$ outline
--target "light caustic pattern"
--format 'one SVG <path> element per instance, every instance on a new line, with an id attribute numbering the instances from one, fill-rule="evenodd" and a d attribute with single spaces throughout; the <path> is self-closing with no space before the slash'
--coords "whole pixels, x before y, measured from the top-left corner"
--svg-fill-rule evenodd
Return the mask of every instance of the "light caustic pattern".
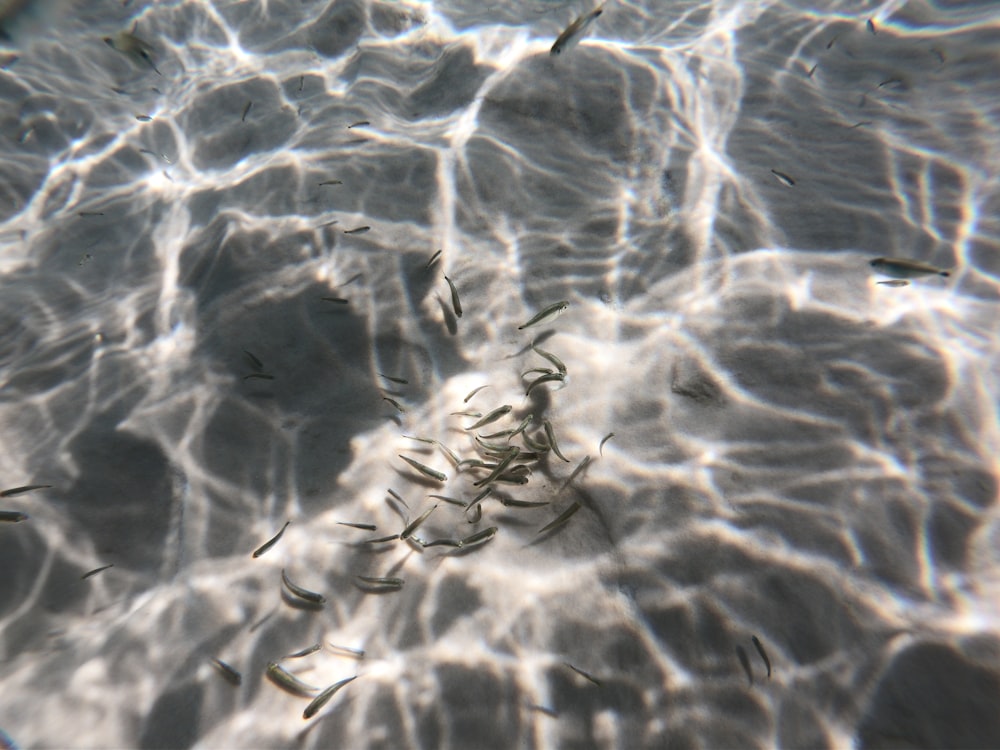
<path id="1" fill-rule="evenodd" d="M 5 24 L 13 41 L 0 66 L 0 440 L 0 486 L 53 485 L 0 499 L 0 509 L 31 518 L 0 523 L 0 725 L 20 747 L 833 747 L 903 738 L 924 746 L 996 745 L 998 684 L 997 345 L 998 150 L 988 8 L 934 11 L 931 4 L 836 2 L 821 13 L 792 2 L 609 2 L 577 46 L 551 57 L 552 40 L 590 5 L 562 2 L 134 2 L 42 4 Z M 868 260 L 903 256 L 952 270 L 902 288 L 876 285 Z M 310 700 L 266 677 L 271 661 L 318 690 L 356 675 L 309 721 L 301 717 Z M 151 43 L 154 68 L 101 42 L 124 30 Z M 566 313 L 519 330 L 537 312 L 563 299 Z M 437 504 L 408 540 L 365 541 L 396 534 Z M 326 598 L 322 605 L 299 599 L 281 581 L 289 580 Z M 509 403 L 508 414 L 471 431 L 477 416 Z M 235 687 L 211 659 L 231 664 L 243 677 Z M 256 559 L 250 554 L 289 522 L 280 540 Z M 750 636 L 757 635 L 774 668 L 769 678 Z M 398 457 L 402 455 L 447 475 L 443 483 Z M 546 419 L 567 462 L 547 450 Z M 928 719 L 917 727 L 900 717 L 899 705 Z M 319 652 L 282 659 L 317 642 Z"/>

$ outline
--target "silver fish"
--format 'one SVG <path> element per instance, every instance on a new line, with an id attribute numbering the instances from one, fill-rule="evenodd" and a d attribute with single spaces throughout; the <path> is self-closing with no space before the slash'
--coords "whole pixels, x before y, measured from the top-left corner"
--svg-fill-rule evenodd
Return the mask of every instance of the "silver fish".
<path id="1" fill-rule="evenodd" d="M 425 270 L 429 270 L 435 263 L 440 257 L 442 253 L 441 248 L 433 254 L 425 266 Z"/>
<path id="2" fill-rule="evenodd" d="M 307 590 L 295 584 L 288 578 L 283 568 L 281 574 L 283 583 L 291 593 L 309 603 L 322 605 L 326 601 L 325 597 L 318 593 Z"/>
<path id="3" fill-rule="evenodd" d="M 405 379 L 391 376 L 379 373 L 380 377 L 381 377 L 394 383 L 402 385 L 408 385 L 409 381 Z"/>
<path id="4" fill-rule="evenodd" d="M 113 563 L 96 568 L 85 573 L 81 576 L 81 580 L 84 580 L 98 574 L 103 571 L 108 569 L 114 567 Z"/>
<path id="5" fill-rule="evenodd" d="M 540 529 L 535 535 L 539 535 L 552 530 L 568 522 L 573 515 L 580 509 L 581 505 L 579 501 L 575 501 L 564 512 L 551 522 Z"/>
<path id="6" fill-rule="evenodd" d="M 358 575 L 358 580 L 370 587 L 376 587 L 397 590 L 402 588 L 405 582 L 403 579 L 396 577 L 370 577 Z"/>
<path id="7" fill-rule="evenodd" d="M 280 540 L 287 527 L 291 522 L 287 520 L 279 532 L 269 540 L 256 549 L 252 554 L 252 558 L 257 558 L 264 554 Z"/>
<path id="8" fill-rule="evenodd" d="M 486 388 L 490 387 L 488 384 L 484 385 L 478 387 L 474 389 L 463 399 L 463 403 L 468 403 L 468 401 L 472 399 L 477 393 Z"/>
<path id="9" fill-rule="evenodd" d="M 883 275 L 901 279 L 911 279 L 931 275 L 950 276 L 950 272 L 933 266 L 909 259 L 880 257 L 870 261 L 870 266 Z"/>
<path id="10" fill-rule="evenodd" d="M 0 497 L 8 497 L 40 489 L 52 488 L 50 485 L 27 485 L 7 489 L 0 492 Z"/>
<path id="11" fill-rule="evenodd" d="M 551 304 L 538 313 L 517 329 L 520 330 L 538 324 L 550 318 L 556 317 L 566 310 L 570 303 L 564 300 Z"/>
<path id="12" fill-rule="evenodd" d="M 764 662 L 766 667 L 768 680 L 771 678 L 771 663 L 764 649 L 762 644 L 756 635 L 751 635 L 751 641 Z"/>
<path id="13" fill-rule="evenodd" d="M 411 466 L 422 474 L 439 482 L 446 482 L 448 478 L 447 475 L 410 458 L 401 454 L 397 454 L 399 458 L 405 461 Z"/>
<path id="14" fill-rule="evenodd" d="M 603 456 L 603 447 L 606 442 L 615 436 L 615 432 L 610 432 L 602 439 L 599 445 L 599 451 L 601 456 Z"/>
<path id="15" fill-rule="evenodd" d="M 303 719 L 308 719 L 315 715 L 337 692 L 346 685 L 356 679 L 358 675 L 337 682 L 324 690 L 306 707 L 303 713 Z"/>
<path id="16" fill-rule="evenodd" d="M 490 412 L 473 424 L 465 428 L 467 430 L 473 430 L 496 421 L 509 413 L 512 409 L 512 405 L 504 405 Z"/>
<path id="17" fill-rule="evenodd" d="M 449 277 L 445 276 L 444 277 L 450 288 L 452 303 L 454 312 L 457 318 L 462 318 L 463 312 L 457 289 Z"/>
<path id="18" fill-rule="evenodd" d="M 303 682 L 283 668 L 276 662 L 269 662 L 266 671 L 267 676 L 276 684 L 286 690 L 294 694 L 302 696 L 310 696 L 319 689 Z"/>
<path id="19" fill-rule="evenodd" d="M 545 375 L 543 375 L 531 382 L 525 392 L 525 396 L 528 396 L 535 387 L 545 383 L 558 382 L 565 383 L 566 374 L 560 373 L 552 373 Z"/>
<path id="20" fill-rule="evenodd" d="M 399 402 L 389 397 L 383 396 L 382 400 L 386 401 L 394 407 L 401 413 L 405 413 L 405 409 L 399 404 Z"/>
<path id="21" fill-rule="evenodd" d="M 553 429 L 551 423 L 548 419 L 543 419 L 543 428 L 546 436 L 549 442 L 549 446 L 554 453 L 561 459 L 566 462 L 570 461 L 561 452 L 556 441 Z"/>
<path id="22" fill-rule="evenodd" d="M 911 283 L 909 281 L 896 279 L 886 280 L 876 282 L 876 284 L 885 286 L 889 287 L 898 288 L 907 286 Z"/>
<path id="23" fill-rule="evenodd" d="M 770 169 L 771 173 L 783 184 L 788 187 L 793 187 L 795 184 L 795 180 L 788 175 L 774 169 Z"/>
<path id="24" fill-rule="evenodd" d="M 320 650 L 323 646 L 319 643 L 317 643 L 281 658 L 286 659 L 301 658 L 312 654 Z"/>
<path id="25" fill-rule="evenodd" d="M 341 525 L 362 530 L 375 532 L 377 528 L 375 524 L 358 523 L 350 522 L 337 522 L 336 521 L 337 525 Z"/>
<path id="26" fill-rule="evenodd" d="M 530 347 L 538 354 L 549 361 L 557 368 L 559 372 L 565 375 L 567 373 L 567 369 L 564 363 L 555 355 L 536 346 L 533 342 Z"/>
<path id="27" fill-rule="evenodd" d="M 341 646 L 328 642 L 328 646 L 336 652 L 343 654 L 345 654 L 357 659 L 364 659 L 365 655 L 365 651 L 364 650 Z"/>
<path id="28" fill-rule="evenodd" d="M 240 686 L 242 682 L 242 676 L 237 670 L 225 662 L 216 658 L 212 658 L 212 663 L 227 682 L 234 686 Z"/>
<path id="29" fill-rule="evenodd" d="M 563 662 L 564 665 L 573 671 L 582 676 L 586 679 L 592 683 L 597 686 L 601 686 L 601 682 L 588 673 L 582 670 L 567 662 Z"/>
<path id="30" fill-rule="evenodd" d="M 146 64 L 155 71 L 158 75 L 162 75 L 155 65 L 153 47 L 147 42 L 135 35 L 137 24 L 131 32 L 123 31 L 118 32 L 114 37 L 106 37 L 102 40 L 113 49 L 125 55 L 138 64 Z"/>
<path id="31" fill-rule="evenodd" d="M 399 536 L 401 540 L 407 539 L 426 519 L 438 506 L 436 505 L 426 511 L 414 521 L 406 526 Z"/>
<path id="32" fill-rule="evenodd" d="M 247 116 L 252 106 L 253 103 L 251 99 L 250 101 L 248 101 L 243 110 L 241 118 L 241 122 L 245 122 Z"/>
<path id="33" fill-rule="evenodd" d="M 464 547 L 486 542 L 492 539 L 496 534 L 499 527 L 493 526 L 475 533 L 463 539 L 459 543 L 460 546 Z"/>
<path id="34" fill-rule="evenodd" d="M 558 37 L 550 50 L 550 56 L 557 56 L 578 42 L 592 22 L 603 13 L 603 4 L 594 10 L 583 14 L 573 21 Z"/>

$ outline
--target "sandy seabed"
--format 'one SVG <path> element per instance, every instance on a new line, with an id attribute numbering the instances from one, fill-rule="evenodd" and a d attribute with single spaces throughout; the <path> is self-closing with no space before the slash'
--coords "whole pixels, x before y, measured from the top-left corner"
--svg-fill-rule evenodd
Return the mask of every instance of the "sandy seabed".
<path id="1" fill-rule="evenodd" d="M 48 485 L 0 499 L 0 745 L 27 748 L 931 748 L 1000 747 L 1000 517 L 997 504 L 1000 145 L 994 3 L 681 1 L 608 2 L 578 45 L 552 57 L 552 40 L 590 5 L 564 2 L 130 1 L 0 4 L 6 39 L 0 71 L 0 486 Z M 906 257 L 949 271 L 898 287 L 879 284 L 870 259 Z M 302 713 L 320 690 L 353 676 L 311 719 Z M 304 601 L 283 584 L 281 573 L 326 601 Z M 523 328 L 538 311 L 563 300 L 565 312 Z M 250 555 L 289 522 L 280 539 L 257 559 Z M 284 685 L 272 662 L 306 685 Z"/>

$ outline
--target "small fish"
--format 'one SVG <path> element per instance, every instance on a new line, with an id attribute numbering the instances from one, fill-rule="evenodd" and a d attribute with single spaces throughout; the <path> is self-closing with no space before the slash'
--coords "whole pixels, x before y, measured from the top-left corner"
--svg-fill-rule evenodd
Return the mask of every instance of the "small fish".
<path id="1" fill-rule="evenodd" d="M 818 67 L 818 62 L 811 67 L 807 73 L 807 77 L 812 78 L 814 74 Z"/>
<path id="2" fill-rule="evenodd" d="M 875 24 L 873 20 L 869 18 L 866 23 L 868 29 L 872 35 L 877 35 L 877 32 Z"/>
<path id="3" fill-rule="evenodd" d="M 344 298 L 336 297 L 321 297 L 320 300 L 338 304 L 345 305 L 349 304 L 349 300 Z"/>
<path id="4" fill-rule="evenodd" d="M 547 419 L 543 419 L 543 428 L 549 443 L 549 448 L 562 460 L 569 463 L 569 459 L 564 456 L 561 452 L 556 441 L 553 428 L 550 421 Z"/>
<path id="5" fill-rule="evenodd" d="M 349 655 L 357 659 L 364 659 L 365 655 L 365 651 L 364 650 L 341 646 L 328 642 L 328 646 L 335 651 L 344 654 Z"/>
<path id="6" fill-rule="evenodd" d="M 276 662 L 268 662 L 266 670 L 267 676 L 276 684 L 286 690 L 294 694 L 307 697 L 311 697 L 319 688 L 311 686 L 303 682 L 283 668 Z"/>
<path id="7" fill-rule="evenodd" d="M 847 129 L 854 129 L 865 126 L 871 125 L 874 123 L 871 121 L 859 121 Z"/>
<path id="8" fill-rule="evenodd" d="M 423 513 L 414 521 L 408 524 L 399 535 L 400 540 L 406 540 L 429 516 L 438 506 L 435 505 Z"/>
<path id="9" fill-rule="evenodd" d="M 240 686 L 242 682 L 242 676 L 238 671 L 224 661 L 216 658 L 212 658 L 212 663 L 227 682 L 234 686 Z"/>
<path id="10" fill-rule="evenodd" d="M 28 515 L 22 512 L 12 511 L 0 511 L 0 522 L 11 523 L 15 523 L 30 519 Z"/>
<path id="11" fill-rule="evenodd" d="M 555 355 L 550 352 L 543 350 L 532 343 L 531 348 L 538 354 L 553 364 L 561 374 L 565 375 L 567 373 L 567 369 L 564 363 Z"/>
<path id="12" fill-rule="evenodd" d="M 391 382 L 402 385 L 408 385 L 409 381 L 408 380 L 379 373 L 380 378 L 381 377 Z"/>
<path id="13" fill-rule="evenodd" d="M 537 536 L 561 526 L 569 521 L 572 516 L 580 509 L 581 505 L 579 501 L 574 501 L 564 512 L 551 522 L 540 529 L 536 534 Z"/>
<path id="14" fill-rule="evenodd" d="M 428 542 L 420 540 L 421 546 L 425 548 L 437 546 L 447 546 L 457 548 L 462 548 L 462 541 L 451 539 L 439 539 Z"/>
<path id="15" fill-rule="evenodd" d="M 350 230 L 345 230 L 344 234 L 362 234 L 367 232 L 372 228 L 369 226 L 361 226 Z"/>
<path id="16" fill-rule="evenodd" d="M 827 43 L 826 48 L 827 50 L 831 49 L 839 38 L 840 34 L 836 35 Z"/>
<path id="17" fill-rule="evenodd" d="M 325 597 L 318 593 L 307 590 L 295 584 L 288 578 L 284 569 L 282 569 L 281 577 L 284 584 L 290 592 L 301 599 L 310 603 L 322 605 L 326 602 Z"/>
<path id="18" fill-rule="evenodd" d="M 434 253 L 428 261 L 424 268 L 425 271 L 428 270 L 435 264 L 442 254 L 442 250 L 440 249 Z"/>
<path id="19" fill-rule="evenodd" d="M 322 646 L 319 642 L 306 648 L 281 658 L 286 659 L 301 658 L 312 654 L 320 650 Z"/>
<path id="20" fill-rule="evenodd" d="M 365 540 L 362 544 L 374 544 L 392 541 L 396 540 L 400 538 L 400 534 L 394 534 L 389 536 L 372 539 Z"/>
<path id="21" fill-rule="evenodd" d="M 467 518 L 467 522 L 470 524 L 474 524 L 479 522 L 482 517 L 482 505 L 475 506 L 475 517 L 470 519 Z"/>
<path id="22" fill-rule="evenodd" d="M 252 353 L 244 348 L 243 350 L 244 354 L 245 354 L 251 363 L 252 367 L 256 370 L 261 371 L 264 367 L 263 362 Z"/>
<path id="23" fill-rule="evenodd" d="M 304 85 L 304 76 L 300 76 L 300 78 L 298 90 L 300 93 L 303 89 Z"/>
<path id="24" fill-rule="evenodd" d="M 340 180 L 333 179 L 318 183 L 320 186 L 324 186 L 341 185 L 344 183 Z"/>
<path id="25" fill-rule="evenodd" d="M 506 458 L 504 458 L 488 476 L 474 483 L 474 486 L 481 487 L 493 481 L 503 473 L 518 456 L 520 451 L 516 446 L 513 446 Z"/>
<path id="26" fill-rule="evenodd" d="M 548 306 L 534 316 L 525 323 L 517 328 L 521 330 L 540 323 L 550 318 L 554 318 L 559 316 L 568 308 L 570 303 L 567 301 L 559 301 Z"/>
<path id="27" fill-rule="evenodd" d="M 504 405 L 490 412 L 473 424 L 465 428 L 467 430 L 473 430 L 490 423 L 495 422 L 510 412 L 512 409 L 512 405 Z"/>
<path id="28" fill-rule="evenodd" d="M 615 432 L 610 432 L 602 439 L 599 445 L 599 452 L 602 457 L 603 455 L 603 447 L 606 442 L 615 436 Z"/>
<path id="29" fill-rule="evenodd" d="M 468 504 L 467 509 L 471 509 L 473 508 L 484 499 L 492 494 L 492 488 L 487 488 L 481 492 Z"/>
<path id="30" fill-rule="evenodd" d="M 463 403 L 467 403 L 479 392 L 491 386 L 487 384 L 478 387 L 474 389 L 463 399 Z"/>
<path id="31" fill-rule="evenodd" d="M 372 524 L 361 523 L 343 522 L 336 522 L 337 524 L 349 527 L 367 531 L 371 531 L 373 532 L 377 530 L 376 525 Z"/>
<path id="32" fill-rule="evenodd" d="M 587 454 L 581 461 L 571 474 L 565 481 L 560 489 L 565 489 L 576 477 L 579 474 L 588 466 L 592 458 Z"/>
<path id="33" fill-rule="evenodd" d="M 151 116 L 143 114 L 136 114 L 135 117 L 136 120 L 142 122 L 149 122 L 153 119 Z"/>
<path id="34" fill-rule="evenodd" d="M 741 645 L 737 645 L 735 649 L 740 662 L 747 676 L 749 684 L 752 688 L 754 684 L 752 669 L 746 652 Z"/>
<path id="35" fill-rule="evenodd" d="M 96 568 L 85 573 L 81 575 L 80 580 L 84 580 L 98 574 L 99 573 L 110 568 L 115 567 L 113 563 Z"/>
<path id="36" fill-rule="evenodd" d="M 315 715 L 337 692 L 346 685 L 356 679 L 358 675 L 337 682 L 324 690 L 306 707 L 303 713 L 303 719 L 308 719 Z"/>
<path id="37" fill-rule="evenodd" d="M 588 673 L 582 670 L 567 662 L 563 662 L 564 665 L 573 671 L 582 676 L 586 679 L 592 683 L 597 686 L 601 686 L 601 682 Z"/>
<path id="38" fill-rule="evenodd" d="M 496 534 L 499 527 L 493 526 L 475 533 L 463 539 L 459 542 L 459 546 L 464 547 L 486 542 L 491 540 Z"/>
<path id="39" fill-rule="evenodd" d="M 268 374 L 260 372 L 256 372 L 243 376 L 244 381 L 252 379 L 273 380 L 275 379 L 275 376 Z"/>
<path id="40" fill-rule="evenodd" d="M 279 532 L 269 540 L 263 544 L 252 553 L 252 558 L 257 558 L 264 554 L 280 540 L 287 527 L 291 522 L 287 520 Z"/>
<path id="41" fill-rule="evenodd" d="M 435 494 L 432 494 L 427 496 L 429 497 L 439 499 L 450 504 L 456 505 L 462 507 L 467 507 L 466 503 L 462 501 L 452 497 Z"/>
<path id="42" fill-rule="evenodd" d="M 482 417 L 482 412 L 470 411 L 458 411 L 448 414 L 451 416 L 467 417 L 476 419 Z"/>
<path id="43" fill-rule="evenodd" d="M 241 118 L 241 122 L 245 122 L 248 114 L 253 104 L 252 100 L 248 101 L 243 110 Z"/>
<path id="44" fill-rule="evenodd" d="M 529 450 L 538 453 L 544 453 L 550 451 L 550 445 L 545 443 L 538 442 L 531 437 L 526 431 L 522 435 L 522 439 Z"/>
<path id="45" fill-rule="evenodd" d="M 603 10 L 603 4 L 594 10 L 583 14 L 577 18 L 561 33 L 552 46 L 550 50 L 550 56 L 557 56 L 578 42 L 592 22 L 602 14 Z"/>
<path id="46" fill-rule="evenodd" d="M 347 126 L 347 129 L 352 129 L 358 127 L 367 126 L 371 124 L 369 121 L 365 120 L 366 121 L 359 121 Z"/>
<path id="47" fill-rule="evenodd" d="M 128 57 L 138 64 L 144 63 L 153 69 L 159 75 L 163 75 L 156 67 L 154 59 L 154 49 L 150 44 L 135 35 L 136 24 L 131 32 L 123 31 L 118 32 L 115 37 L 106 37 L 102 40 L 112 48 Z"/>
<path id="48" fill-rule="evenodd" d="M 0 492 L 0 497 L 9 497 L 36 490 L 51 488 L 51 485 L 27 485 L 7 489 Z"/>
<path id="49" fill-rule="evenodd" d="M 870 266 L 883 275 L 901 279 L 911 279 L 929 275 L 939 275 L 943 277 L 950 277 L 950 272 L 930 265 L 908 259 L 880 257 L 870 261 Z"/>
<path id="50" fill-rule="evenodd" d="M 401 589 L 405 582 L 403 579 L 395 577 L 369 577 L 360 575 L 356 578 L 363 583 L 372 586 L 376 586 L 394 589 Z"/>
<path id="51" fill-rule="evenodd" d="M 405 413 L 405 409 L 395 400 L 389 397 L 383 396 L 382 400 L 386 401 L 394 407 L 401 413 Z"/>
<path id="52" fill-rule="evenodd" d="M 462 318 L 463 312 L 457 289 L 449 277 L 445 276 L 444 277 L 450 288 L 453 308 L 455 314 L 457 318 Z"/>
<path id="53" fill-rule="evenodd" d="M 407 504 L 400 495 L 393 490 L 394 489 L 388 488 L 387 492 L 391 497 L 408 508 Z"/>
<path id="54" fill-rule="evenodd" d="M 405 461 L 415 469 L 426 476 L 439 482 L 446 482 L 448 478 L 447 475 L 410 458 L 401 454 L 397 454 L 399 458 Z"/>
<path id="55" fill-rule="evenodd" d="M 876 284 L 885 286 L 890 287 L 898 288 L 907 286 L 911 283 L 909 281 L 896 279 L 888 280 L 877 281 Z"/>
<path id="56" fill-rule="evenodd" d="M 81 217 L 86 217 L 105 216 L 104 212 L 86 211 L 82 211 L 77 214 Z"/>
<path id="57" fill-rule="evenodd" d="M 541 507 L 551 504 L 547 501 L 524 501 L 511 498 L 501 498 L 500 502 L 507 507 L 521 507 L 528 508 Z"/>
<path id="58" fill-rule="evenodd" d="M 531 382 L 525 392 L 525 396 L 528 396 L 535 387 L 545 383 L 557 382 L 564 383 L 566 377 L 564 373 L 553 373 L 543 375 Z"/>
<path id="59" fill-rule="evenodd" d="M 768 680 L 771 678 L 771 663 L 764 649 L 762 644 L 756 635 L 752 635 L 751 640 L 761 658 L 764 662 L 766 667 Z"/>
<path id="60" fill-rule="evenodd" d="M 783 184 L 788 187 L 791 187 L 795 185 L 795 180 L 786 174 L 778 171 L 774 169 L 770 169 L 771 173 Z"/>
<path id="61" fill-rule="evenodd" d="M 881 88 L 888 86 L 901 86 L 904 82 L 899 78 L 893 77 L 895 78 L 890 78 L 883 81 L 878 84 L 878 87 Z"/>

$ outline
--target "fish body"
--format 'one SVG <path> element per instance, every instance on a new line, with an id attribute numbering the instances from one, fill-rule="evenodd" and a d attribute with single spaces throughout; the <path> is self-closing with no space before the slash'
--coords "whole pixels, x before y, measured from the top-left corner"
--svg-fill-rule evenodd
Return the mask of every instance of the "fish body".
<path id="1" fill-rule="evenodd" d="M 158 75 L 162 75 L 155 64 L 153 47 L 147 42 L 135 35 L 135 26 L 132 32 L 120 31 L 113 37 L 106 37 L 102 40 L 113 49 L 125 55 L 140 65 L 146 65 L 154 70 Z"/>
<path id="2" fill-rule="evenodd" d="M 447 481 L 447 475 L 406 456 L 401 454 L 397 454 L 399 458 L 405 461 L 412 467 L 422 474 L 436 481 L 441 482 Z"/>
<path id="3" fill-rule="evenodd" d="M 788 175 L 775 169 L 770 169 L 771 173 L 775 176 L 775 178 L 787 187 L 793 187 L 795 184 L 795 180 Z"/>
<path id="4" fill-rule="evenodd" d="M 99 573 L 110 568 L 114 567 L 114 564 L 112 563 L 91 570 L 81 575 L 81 580 L 84 580 L 98 574 Z"/>
<path id="5" fill-rule="evenodd" d="M 290 693 L 302 696 L 310 696 L 319 689 L 303 682 L 283 668 L 276 662 L 268 662 L 266 673 L 270 680 Z"/>
<path id="6" fill-rule="evenodd" d="M 29 519 L 28 515 L 22 512 L 14 511 L 0 511 L 0 522 L 16 523 Z"/>
<path id="7" fill-rule="evenodd" d="M 505 405 L 493 410 L 473 424 L 465 428 L 467 430 L 474 430 L 496 421 L 509 413 L 512 409 L 512 405 Z"/>
<path id="8" fill-rule="evenodd" d="M 326 601 L 325 597 L 318 593 L 307 590 L 295 584 L 288 578 L 283 568 L 281 574 L 283 583 L 291 593 L 303 600 L 313 604 L 323 605 Z"/>
<path id="9" fill-rule="evenodd" d="M 944 277 L 950 276 L 950 272 L 931 265 L 903 258 L 889 258 L 881 257 L 870 261 L 870 266 L 883 275 L 899 279 L 912 279 L 932 275 L 938 275 Z"/>
<path id="10" fill-rule="evenodd" d="M 463 314 L 463 311 L 458 292 L 454 284 L 448 276 L 444 277 L 450 288 L 452 303 L 454 312 L 457 318 L 461 318 Z"/>
<path id="11" fill-rule="evenodd" d="M 290 521 L 286 521 L 280 531 L 274 536 L 255 550 L 252 554 L 252 558 L 257 558 L 264 554 L 280 540 L 287 527 L 290 523 Z"/>
<path id="12" fill-rule="evenodd" d="M 906 280 L 894 279 L 889 280 L 884 280 L 876 282 L 879 285 L 881 285 L 894 288 L 898 288 L 908 286 L 910 282 Z"/>
<path id="13" fill-rule="evenodd" d="M 237 670 L 225 662 L 216 658 L 212 658 L 212 663 L 225 680 L 234 686 L 240 686 L 242 682 L 242 676 Z"/>
<path id="14" fill-rule="evenodd" d="M 40 489 L 52 488 L 50 485 L 27 485 L 7 489 L 0 492 L 0 497 L 8 497 Z"/>
<path id="15" fill-rule="evenodd" d="M 597 8 L 576 18 L 559 36 L 550 49 L 550 56 L 557 56 L 578 43 L 589 27 L 603 12 L 603 4 Z"/>
<path id="16" fill-rule="evenodd" d="M 771 663 L 765 651 L 761 642 L 756 635 L 752 635 L 751 640 L 761 658 L 766 666 L 767 676 L 769 680 L 771 677 Z"/>
<path id="17" fill-rule="evenodd" d="M 520 330 L 535 325 L 551 318 L 555 318 L 568 308 L 569 302 L 564 300 L 551 304 L 538 313 L 517 329 Z"/>
<path id="18" fill-rule="evenodd" d="M 414 521 L 406 526 L 399 536 L 400 539 L 405 540 L 427 519 L 432 512 L 436 509 L 437 505 L 435 505 L 423 513 Z"/>
<path id="19" fill-rule="evenodd" d="M 303 713 L 303 719 L 308 719 L 315 715 L 337 692 L 346 685 L 356 679 L 357 676 L 352 676 L 334 684 L 322 691 L 306 708 Z"/>

